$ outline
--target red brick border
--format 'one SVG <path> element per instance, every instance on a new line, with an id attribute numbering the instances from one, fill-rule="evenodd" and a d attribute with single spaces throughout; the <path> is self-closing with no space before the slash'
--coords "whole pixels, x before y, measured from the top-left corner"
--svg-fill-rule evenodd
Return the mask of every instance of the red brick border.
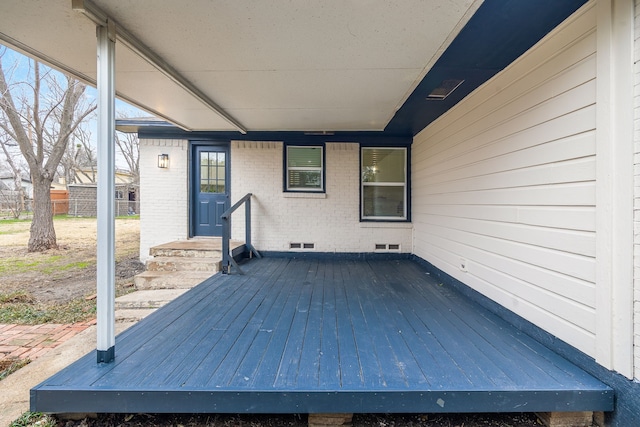
<path id="1" fill-rule="evenodd" d="M 96 324 L 95 319 L 89 321 L 72 324 L 52 324 L 28 325 L 0 324 L 0 360 L 9 359 L 33 360 L 71 338 L 88 327 Z"/>

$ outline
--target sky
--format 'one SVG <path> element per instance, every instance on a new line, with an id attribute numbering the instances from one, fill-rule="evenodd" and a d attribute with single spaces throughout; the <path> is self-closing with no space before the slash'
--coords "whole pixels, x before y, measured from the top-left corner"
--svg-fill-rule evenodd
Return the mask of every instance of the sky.
<path id="1" fill-rule="evenodd" d="M 13 81 L 23 81 L 27 76 L 29 69 L 28 57 L 5 46 L 0 43 L 0 55 L 2 55 L 2 64 L 7 78 Z M 116 117 L 122 115 L 128 117 L 148 117 L 149 114 L 123 101 L 116 99 Z M 96 147 L 97 130 L 97 120 L 94 115 L 88 122 L 88 126 L 91 131 L 92 138 L 92 145 Z M 97 92 L 95 88 L 87 85 L 86 94 L 89 102 L 95 102 L 97 97 Z M 116 148 L 116 168 L 126 168 L 127 166 L 123 158 L 118 153 Z M 0 164 L 5 162 L 4 155 L 0 150 Z M 53 69 L 51 72 L 61 75 L 63 74 Z"/>

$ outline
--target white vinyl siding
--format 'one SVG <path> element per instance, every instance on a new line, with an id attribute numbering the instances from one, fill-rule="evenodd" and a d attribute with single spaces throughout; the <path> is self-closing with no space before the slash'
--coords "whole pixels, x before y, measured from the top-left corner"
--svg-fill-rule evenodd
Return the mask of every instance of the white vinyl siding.
<path id="1" fill-rule="evenodd" d="M 595 210 L 596 144 L 596 12 L 594 7 L 585 7 L 514 63 L 416 136 L 412 148 L 412 218 L 414 226 L 414 253 L 478 291 L 588 354 L 595 355 L 596 314 Z"/>
<path id="2" fill-rule="evenodd" d="M 640 0 L 635 0 L 635 17 L 634 58 L 635 62 L 634 77 L 635 88 L 634 93 L 635 110 L 634 133 L 635 163 L 635 205 L 634 216 L 635 240 L 634 244 L 635 248 L 634 253 L 634 323 L 634 376 L 636 380 L 640 380 Z"/>

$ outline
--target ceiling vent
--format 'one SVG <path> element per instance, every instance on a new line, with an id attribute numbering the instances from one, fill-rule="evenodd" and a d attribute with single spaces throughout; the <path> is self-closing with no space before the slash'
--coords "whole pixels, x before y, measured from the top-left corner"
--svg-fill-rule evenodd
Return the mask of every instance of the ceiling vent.
<path id="1" fill-rule="evenodd" d="M 307 131 L 309 132 L 304 132 L 304 135 L 311 136 L 333 136 L 335 132 L 331 131 Z"/>
<path id="2" fill-rule="evenodd" d="M 464 82 L 464 80 L 456 79 L 443 80 L 440 85 L 431 91 L 431 93 L 427 96 L 426 100 L 443 100 L 446 98 L 456 89 Z"/>

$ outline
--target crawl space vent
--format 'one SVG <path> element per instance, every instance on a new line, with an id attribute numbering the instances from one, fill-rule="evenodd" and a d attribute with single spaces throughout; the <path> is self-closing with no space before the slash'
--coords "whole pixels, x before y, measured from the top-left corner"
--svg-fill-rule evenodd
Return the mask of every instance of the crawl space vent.
<path id="1" fill-rule="evenodd" d="M 290 249 L 315 249 L 315 243 L 293 243 L 293 242 L 289 244 Z"/>
<path id="2" fill-rule="evenodd" d="M 400 244 L 395 244 L 385 243 L 383 244 L 375 244 L 375 251 L 378 252 L 383 252 L 381 251 L 388 252 L 399 252 L 400 250 Z"/>

